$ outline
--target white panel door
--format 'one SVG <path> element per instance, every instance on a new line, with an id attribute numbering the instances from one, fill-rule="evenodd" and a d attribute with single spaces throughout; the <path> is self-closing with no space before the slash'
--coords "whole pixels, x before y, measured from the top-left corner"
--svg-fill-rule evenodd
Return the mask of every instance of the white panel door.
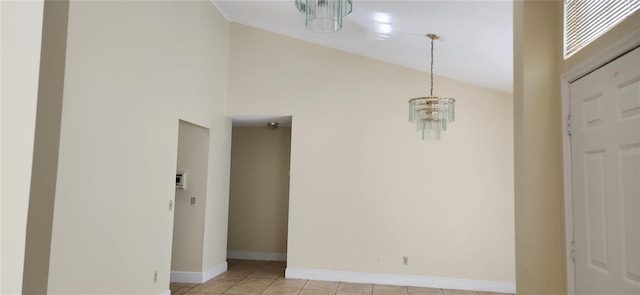
<path id="1" fill-rule="evenodd" d="M 632 51 L 578 80 L 570 85 L 572 174 L 574 238 L 575 242 L 575 294 L 627 294 L 640 295 L 640 47 Z"/>

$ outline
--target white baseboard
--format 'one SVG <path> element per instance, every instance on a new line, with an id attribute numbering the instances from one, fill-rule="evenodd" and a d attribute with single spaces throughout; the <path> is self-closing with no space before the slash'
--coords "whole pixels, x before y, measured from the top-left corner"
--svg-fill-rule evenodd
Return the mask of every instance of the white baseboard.
<path id="1" fill-rule="evenodd" d="M 203 273 L 197 272 L 189 272 L 175 271 L 171 271 L 170 276 L 170 282 L 187 283 L 198 283 L 198 284 L 202 283 Z"/>
<path id="2" fill-rule="evenodd" d="M 189 283 L 196 283 L 200 284 L 205 282 L 216 276 L 217 276 L 223 273 L 227 270 L 227 262 L 223 262 L 209 269 L 203 273 L 199 272 L 189 272 L 175 271 L 171 271 L 170 276 L 170 282 Z"/>
<path id="3" fill-rule="evenodd" d="M 172 290 L 168 289 L 159 294 L 160 295 L 171 295 L 171 291 Z"/>
<path id="4" fill-rule="evenodd" d="M 204 272 L 203 276 L 203 280 L 202 283 L 203 283 L 227 271 L 228 266 L 226 260 L 225 262 L 218 264 Z"/>
<path id="5" fill-rule="evenodd" d="M 232 259 L 252 260 L 269 261 L 287 261 L 287 253 L 262 252 L 240 251 L 227 251 L 227 258 Z"/>
<path id="6" fill-rule="evenodd" d="M 287 268 L 285 278 L 302 279 L 364 283 L 424 287 L 448 289 L 509 293 L 515 293 L 516 289 L 514 282 L 502 282 L 446 278 L 420 276 L 388 274 L 366 273 L 342 271 L 315 270 L 306 269 Z"/>

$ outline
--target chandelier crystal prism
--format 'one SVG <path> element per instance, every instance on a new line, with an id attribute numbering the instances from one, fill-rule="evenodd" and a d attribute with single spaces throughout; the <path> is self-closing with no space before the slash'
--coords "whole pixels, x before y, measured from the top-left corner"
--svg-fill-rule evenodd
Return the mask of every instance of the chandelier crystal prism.
<path id="1" fill-rule="evenodd" d="M 352 0 L 295 0 L 296 6 L 299 12 L 305 14 L 306 18 L 305 26 L 310 30 L 317 32 L 334 32 L 340 30 L 342 27 L 342 18 L 352 12 Z"/>
<path id="2" fill-rule="evenodd" d="M 422 140 L 441 140 L 441 131 L 446 131 L 447 124 L 455 121 L 455 99 L 450 97 L 433 96 L 433 56 L 434 40 L 438 40 L 440 36 L 433 34 L 428 34 L 427 37 L 431 39 L 430 88 L 430 96 L 412 98 L 408 101 L 409 105 L 409 122 L 416 123 L 416 130 L 421 132 Z"/>

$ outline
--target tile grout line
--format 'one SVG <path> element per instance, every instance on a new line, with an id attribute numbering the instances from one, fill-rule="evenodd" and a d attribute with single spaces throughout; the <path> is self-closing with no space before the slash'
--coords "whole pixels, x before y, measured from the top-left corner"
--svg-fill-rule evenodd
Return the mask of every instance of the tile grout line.
<path id="1" fill-rule="evenodd" d="M 260 270 L 265 268 L 268 264 L 269 263 L 264 263 L 256 269 L 257 270 L 247 276 L 247 278 L 253 274 L 258 273 Z M 275 277 L 277 278 L 273 278 L 270 284 L 263 289 L 260 293 L 261 294 L 262 294 L 271 286 L 272 286 L 279 277 Z"/>
<path id="2" fill-rule="evenodd" d="M 230 287 L 223 291 L 222 294 L 224 294 L 231 289 L 236 286 L 241 282 L 248 278 L 251 274 L 255 273 L 255 271 L 251 273 L 250 273 L 243 277 L 241 277 L 241 279 L 235 283 Z"/>
<path id="3" fill-rule="evenodd" d="M 297 295 L 299 295 L 301 291 L 305 289 L 304 288 L 308 283 L 310 280 L 306 280 L 302 287 L 296 294 Z"/>
<path id="4" fill-rule="evenodd" d="M 259 293 L 262 294 L 268 289 L 268 288 L 274 284 L 277 279 L 278 278 L 274 279 L 273 280 L 266 288 L 265 288 Z"/>

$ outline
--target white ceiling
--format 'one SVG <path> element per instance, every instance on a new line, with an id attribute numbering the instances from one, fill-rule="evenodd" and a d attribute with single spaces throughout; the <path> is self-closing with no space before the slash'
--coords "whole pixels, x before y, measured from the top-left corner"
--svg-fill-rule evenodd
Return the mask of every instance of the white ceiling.
<path id="1" fill-rule="evenodd" d="M 488 1 L 460 1 L 454 0 L 432 1 L 398 1 L 394 0 L 378 1 L 353 1 L 353 12 L 344 18 L 342 30 L 332 33 L 316 33 L 306 29 L 304 23 L 304 15 L 298 12 L 293 0 L 281 1 L 265 0 L 255 1 L 233 0 L 214 1 L 214 3 L 230 21 L 243 24 L 329 47 L 427 72 L 429 71 L 429 39 L 423 35 L 434 33 L 440 35 L 441 39 L 435 42 L 435 74 L 509 93 L 513 92 L 513 33 L 512 0 Z"/>

